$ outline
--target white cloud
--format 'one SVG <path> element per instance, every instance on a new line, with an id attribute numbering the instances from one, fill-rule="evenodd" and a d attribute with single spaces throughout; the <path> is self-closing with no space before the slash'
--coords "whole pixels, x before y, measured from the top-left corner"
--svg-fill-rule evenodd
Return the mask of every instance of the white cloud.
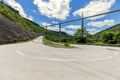
<path id="1" fill-rule="evenodd" d="M 88 30 L 90 34 L 94 34 L 101 31 L 94 28 L 90 28 L 92 29 L 87 29 L 87 32 Z"/>
<path id="2" fill-rule="evenodd" d="M 91 2 L 86 6 L 85 7 L 78 10 L 73 13 L 74 17 L 75 16 L 77 15 L 82 16 L 82 11 L 84 13 L 84 17 L 86 17 L 98 14 L 103 13 L 110 11 L 110 9 L 113 5 L 115 2 L 115 0 L 91 0 L 93 1 L 89 1 Z M 96 17 L 92 18 L 89 18 L 93 20 L 96 19 L 106 16 L 104 15 Z"/>
<path id="3" fill-rule="evenodd" d="M 70 29 L 80 29 L 81 27 L 81 25 L 68 25 L 70 26 L 66 26 L 65 28 Z"/>
<path id="4" fill-rule="evenodd" d="M 59 31 L 59 27 L 57 26 L 52 26 L 47 28 L 48 30 Z M 67 31 L 63 28 L 61 28 L 61 31 L 65 32 Z"/>
<path id="5" fill-rule="evenodd" d="M 54 24 L 58 23 L 60 22 L 55 21 L 51 22 Z"/>
<path id="6" fill-rule="evenodd" d="M 9 5 L 16 10 L 20 12 L 19 13 L 22 17 L 26 17 L 27 16 L 24 11 L 21 5 L 14 0 L 5 0 L 5 3 L 6 1 L 8 5 Z"/>
<path id="7" fill-rule="evenodd" d="M 76 31 L 76 30 L 81 28 L 81 25 L 70 25 L 63 27 L 65 28 L 65 32 L 69 34 L 70 35 L 74 35 Z"/>
<path id="8" fill-rule="evenodd" d="M 59 28 L 55 26 L 56 27 L 49 27 L 47 28 L 48 30 L 59 31 Z"/>
<path id="9" fill-rule="evenodd" d="M 33 20 L 33 17 L 31 16 L 27 16 L 27 15 L 24 11 L 22 7 L 19 3 L 14 0 L 4 0 L 6 3 L 16 10 L 20 12 L 19 13 L 21 16 L 30 20 Z"/>
<path id="10" fill-rule="evenodd" d="M 74 35 L 75 31 L 71 30 L 66 30 L 65 32 L 70 35 Z"/>
<path id="11" fill-rule="evenodd" d="M 111 20 L 97 21 L 95 22 L 92 21 L 87 24 L 88 26 L 99 27 L 104 27 L 105 26 L 109 27 L 115 25 L 115 21 L 113 19 Z"/>
<path id="12" fill-rule="evenodd" d="M 50 18 L 54 18 L 62 20 L 66 19 L 69 15 L 70 9 L 70 1 L 72 0 L 51 0 L 47 1 L 39 0 L 34 0 L 34 4 L 38 7 L 39 11 L 41 14 Z"/>
<path id="13" fill-rule="evenodd" d="M 47 27 L 48 30 L 59 31 L 59 26 L 57 25 L 55 26 L 51 26 Z M 50 23 L 42 22 L 42 26 L 51 25 Z M 60 28 L 62 29 L 60 30 L 65 32 L 65 28 Z M 44 28 L 45 28 L 45 27 L 44 26 Z"/>
<path id="14" fill-rule="evenodd" d="M 37 11 L 35 10 L 30 10 L 34 13 L 37 13 Z"/>
<path id="15" fill-rule="evenodd" d="M 65 32 L 70 35 L 74 35 L 75 31 L 71 30 L 67 30 L 65 26 L 64 28 L 61 28 L 61 31 Z M 59 31 L 59 26 L 57 25 L 55 26 L 47 27 L 48 30 Z M 46 22 L 42 22 L 42 26 L 46 26 Z M 47 23 L 47 25 L 52 25 L 49 23 Z M 80 26 L 79 25 L 79 27 L 80 27 Z"/>
<path id="16" fill-rule="evenodd" d="M 74 35 L 74 33 L 75 33 L 77 29 L 81 28 L 81 25 L 68 25 L 70 26 L 65 26 L 61 28 L 61 31 L 65 32 L 70 35 Z M 47 27 L 48 30 L 59 31 L 59 26 L 57 25 L 55 26 L 53 26 Z M 41 24 L 42 26 L 46 26 L 46 22 L 42 22 Z M 47 23 L 47 25 L 52 25 L 49 23 Z M 58 22 L 53 21 L 56 23 Z M 69 29 L 70 29 L 70 30 L 69 31 Z"/>
<path id="17" fill-rule="evenodd" d="M 33 21 L 33 16 L 29 16 L 29 17 L 26 18 L 30 20 Z"/>
<path id="18" fill-rule="evenodd" d="M 51 25 L 51 24 L 46 22 L 42 22 L 41 26 L 42 24 L 42 26 Z"/>

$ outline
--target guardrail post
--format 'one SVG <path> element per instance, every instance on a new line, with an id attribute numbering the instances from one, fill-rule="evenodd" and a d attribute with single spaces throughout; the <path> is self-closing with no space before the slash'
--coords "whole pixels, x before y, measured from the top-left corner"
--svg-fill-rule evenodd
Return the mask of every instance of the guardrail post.
<path id="1" fill-rule="evenodd" d="M 59 36 L 61 36 L 61 23 L 59 23 Z"/>
<path id="2" fill-rule="evenodd" d="M 47 21 L 46 24 L 45 28 L 47 31 Z"/>
<path id="3" fill-rule="evenodd" d="M 81 28 L 82 32 L 82 38 L 84 34 L 84 23 L 83 12 L 82 13 L 82 18 L 81 22 L 82 26 Z"/>

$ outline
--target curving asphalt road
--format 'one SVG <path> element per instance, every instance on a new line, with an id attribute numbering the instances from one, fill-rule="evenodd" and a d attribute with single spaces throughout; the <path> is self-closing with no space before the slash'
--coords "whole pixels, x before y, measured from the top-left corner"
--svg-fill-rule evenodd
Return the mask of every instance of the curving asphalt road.
<path id="1" fill-rule="evenodd" d="M 0 80 L 120 80 L 120 48 L 114 47 L 106 47 L 97 46 L 77 45 L 73 45 L 77 47 L 78 48 L 69 49 L 57 48 L 49 47 L 45 45 L 42 44 L 42 37 L 39 37 L 33 41 L 24 43 L 13 44 L 7 45 L 1 45 L 0 48 Z"/>

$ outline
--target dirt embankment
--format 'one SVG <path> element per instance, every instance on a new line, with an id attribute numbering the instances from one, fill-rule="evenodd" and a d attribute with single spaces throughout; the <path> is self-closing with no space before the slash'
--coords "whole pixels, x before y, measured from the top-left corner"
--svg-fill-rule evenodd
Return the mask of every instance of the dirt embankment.
<path id="1" fill-rule="evenodd" d="M 12 43 L 24 41 L 32 39 L 40 35 L 32 31 L 30 31 L 26 29 L 22 26 L 18 25 L 14 23 L 11 22 L 13 21 L 11 21 L 2 15 L 0 13 L 0 44 Z"/>

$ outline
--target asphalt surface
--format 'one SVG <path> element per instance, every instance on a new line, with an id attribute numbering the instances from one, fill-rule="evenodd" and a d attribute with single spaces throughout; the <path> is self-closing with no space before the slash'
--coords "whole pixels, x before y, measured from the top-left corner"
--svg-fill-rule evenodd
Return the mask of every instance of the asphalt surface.
<path id="1" fill-rule="evenodd" d="M 59 48 L 55 48 L 47 46 L 42 44 L 42 37 L 39 37 L 33 41 L 22 43 L 5 45 L 1 45 L 0 48 L 0 80 L 120 80 L 120 48 L 114 47 L 106 47 L 97 46 L 77 45 L 73 45 L 77 47 L 78 48 L 69 49 Z"/>

